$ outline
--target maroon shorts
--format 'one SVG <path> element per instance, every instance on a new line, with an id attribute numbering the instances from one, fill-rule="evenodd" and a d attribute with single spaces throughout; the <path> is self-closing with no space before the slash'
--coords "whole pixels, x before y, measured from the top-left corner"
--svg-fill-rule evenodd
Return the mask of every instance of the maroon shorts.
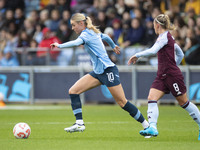
<path id="1" fill-rule="evenodd" d="M 152 84 L 151 88 L 155 88 L 155 89 L 165 92 L 167 94 L 171 93 L 170 92 L 176 97 L 182 95 L 186 93 L 186 87 L 184 81 L 184 77 L 182 76 L 168 76 L 164 79 L 161 79 L 157 76 L 153 83 Z"/>

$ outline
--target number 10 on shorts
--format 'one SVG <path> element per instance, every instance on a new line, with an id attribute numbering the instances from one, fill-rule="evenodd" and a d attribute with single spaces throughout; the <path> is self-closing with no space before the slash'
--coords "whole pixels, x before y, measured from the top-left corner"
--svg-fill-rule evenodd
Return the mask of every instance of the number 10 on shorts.
<path id="1" fill-rule="evenodd" d="M 114 80 L 114 76 L 113 72 L 109 72 L 111 73 L 107 73 L 108 79 L 109 82 L 113 82 Z"/>

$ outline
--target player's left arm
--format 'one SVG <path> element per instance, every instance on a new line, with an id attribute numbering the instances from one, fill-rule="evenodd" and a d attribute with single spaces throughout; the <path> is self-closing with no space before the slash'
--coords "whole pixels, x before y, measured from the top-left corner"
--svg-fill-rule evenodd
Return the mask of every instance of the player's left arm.
<path id="1" fill-rule="evenodd" d="M 120 54 L 120 50 L 119 46 L 115 45 L 115 44 L 111 38 L 106 34 L 101 33 L 101 39 L 105 41 L 106 41 L 116 54 Z"/>
<path id="2" fill-rule="evenodd" d="M 128 65 L 133 64 L 131 63 L 135 64 L 139 57 L 146 57 L 154 55 L 163 47 L 168 43 L 168 41 L 167 36 L 164 36 L 160 38 L 161 37 L 159 37 L 156 42 L 152 47 L 141 52 L 139 52 L 132 56 L 128 61 Z"/>
<path id="3" fill-rule="evenodd" d="M 133 64 L 131 63 L 135 64 L 139 57 L 146 57 L 154 55 L 160 50 L 160 45 L 159 45 L 155 43 L 152 47 L 141 52 L 139 52 L 132 56 L 128 61 L 128 65 Z"/>
<path id="4" fill-rule="evenodd" d="M 179 65 L 181 62 L 184 56 L 184 54 L 182 50 L 179 46 L 179 45 L 175 43 L 174 47 L 175 51 L 175 60 L 177 65 Z"/>

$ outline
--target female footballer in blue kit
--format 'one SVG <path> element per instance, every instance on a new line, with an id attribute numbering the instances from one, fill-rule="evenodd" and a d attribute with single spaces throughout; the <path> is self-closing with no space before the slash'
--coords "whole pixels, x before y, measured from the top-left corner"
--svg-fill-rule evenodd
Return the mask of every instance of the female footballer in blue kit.
<path id="1" fill-rule="evenodd" d="M 198 108 L 192 103 L 188 101 L 186 93 L 186 89 L 183 76 L 178 66 L 181 62 L 184 56 L 182 50 L 175 42 L 169 31 L 175 29 L 174 25 L 171 24 L 168 16 L 163 14 L 159 14 L 154 20 L 154 29 L 156 34 L 159 35 L 155 44 L 151 48 L 141 52 L 137 53 L 129 59 L 128 64 L 130 65 L 131 63 L 135 64 L 139 57 L 149 56 L 153 55 L 157 53 L 158 59 L 158 67 L 157 76 L 152 85 L 149 92 L 148 99 L 148 108 L 147 112 L 150 125 L 149 127 L 141 131 L 140 130 L 140 134 L 144 136 L 158 136 L 157 125 L 157 121 L 159 114 L 157 102 L 165 93 L 171 92 L 178 102 L 180 106 L 186 110 L 193 119 L 199 126 L 200 130 L 200 113 Z M 200 132 L 199 136 L 198 140 L 200 140 Z"/>
<path id="2" fill-rule="evenodd" d="M 75 40 L 62 44 L 54 43 L 50 46 L 55 47 L 62 48 L 75 46 L 84 45 L 85 49 L 89 53 L 93 66 L 93 71 L 79 79 L 69 90 L 69 94 L 71 99 L 71 104 L 73 112 L 76 118 L 76 123 L 70 127 L 63 129 L 68 132 L 84 131 L 85 127 L 82 116 L 82 107 L 79 95 L 84 92 L 88 90 L 96 87 L 102 84 L 106 85 L 117 103 L 126 111 L 136 120 L 141 123 L 144 129 L 148 127 L 149 123 L 145 120 L 143 116 L 137 108 L 125 98 L 125 95 L 119 78 L 119 74 L 118 70 L 116 66 L 109 58 L 107 54 L 104 46 L 102 40 L 106 41 L 113 49 L 116 54 L 120 54 L 120 48 L 116 45 L 114 43 L 109 36 L 101 33 L 92 23 L 90 17 L 86 17 L 85 14 L 77 13 L 72 16 L 71 21 L 72 28 L 76 33 L 81 35 Z"/>

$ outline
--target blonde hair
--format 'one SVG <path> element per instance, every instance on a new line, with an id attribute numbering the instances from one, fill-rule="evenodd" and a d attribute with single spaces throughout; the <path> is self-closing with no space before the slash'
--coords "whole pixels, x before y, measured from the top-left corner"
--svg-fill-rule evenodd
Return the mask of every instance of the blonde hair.
<path id="1" fill-rule="evenodd" d="M 165 29 L 172 30 L 176 30 L 175 24 L 174 26 L 170 21 L 169 16 L 164 14 L 161 14 L 157 16 L 154 20 L 155 22 L 159 24 Z"/>
<path id="2" fill-rule="evenodd" d="M 85 24 L 88 29 L 92 29 L 95 33 L 100 33 L 100 31 L 101 30 L 97 29 L 97 27 L 92 24 L 92 21 L 90 17 L 86 16 L 85 15 L 80 13 L 78 13 L 74 14 L 71 18 L 71 20 L 78 22 L 83 21 L 84 21 Z"/>

